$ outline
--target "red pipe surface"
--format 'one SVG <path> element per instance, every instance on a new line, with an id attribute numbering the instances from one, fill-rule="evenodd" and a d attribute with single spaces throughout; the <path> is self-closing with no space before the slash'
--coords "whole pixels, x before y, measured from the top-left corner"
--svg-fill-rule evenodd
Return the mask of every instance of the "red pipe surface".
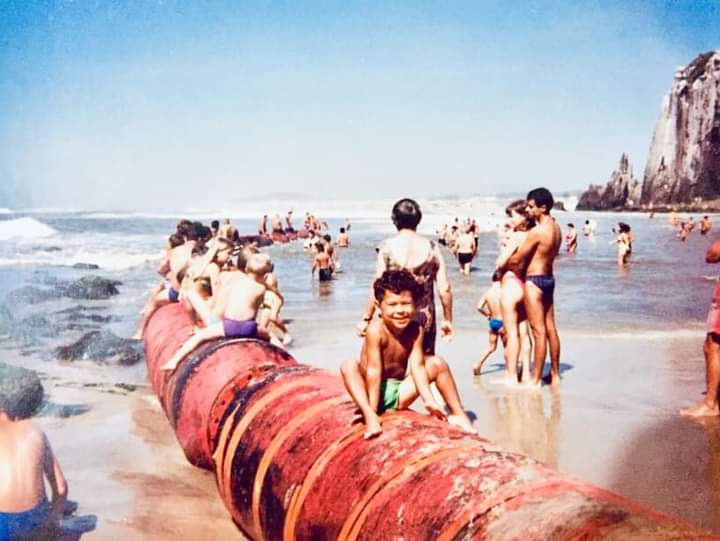
<path id="1" fill-rule="evenodd" d="M 157 370 L 189 334 L 190 322 L 179 304 L 159 309 L 146 327 L 146 355 L 150 379 L 190 463 L 214 469 L 219 491 L 236 525 L 252 539 L 368 539 L 459 539 L 526 540 L 647 539 L 668 540 L 718 539 L 677 520 L 653 511 L 620 496 L 556 472 L 520 454 L 506 452 L 480 437 L 469 436 L 445 423 L 414 412 L 395 412 L 382 415 L 383 434 L 369 441 L 363 439 L 364 426 L 350 424 L 355 408 L 337 375 L 297 363 L 290 355 L 267 343 L 255 340 L 228 340 L 202 345 L 182 361 L 172 376 Z"/>

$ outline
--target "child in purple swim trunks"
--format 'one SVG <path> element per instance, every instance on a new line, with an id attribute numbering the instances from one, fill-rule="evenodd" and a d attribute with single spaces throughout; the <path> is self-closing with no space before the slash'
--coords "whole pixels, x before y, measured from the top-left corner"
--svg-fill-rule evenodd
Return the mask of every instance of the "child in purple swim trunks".
<path id="1" fill-rule="evenodd" d="M 252 338 L 270 341 L 270 336 L 266 329 L 258 325 L 256 321 L 257 312 L 261 306 L 266 291 L 275 289 L 266 284 L 265 278 L 274 268 L 267 254 L 257 253 L 249 257 L 244 273 L 239 273 L 227 292 L 221 291 L 214 304 L 217 314 L 222 314 L 222 320 L 209 323 L 207 327 L 200 329 L 191 336 L 160 369 L 173 371 L 182 360 L 203 342 L 217 338 Z M 187 299 L 192 303 L 203 302 L 192 288 L 187 291 Z M 276 290 L 272 291 L 282 299 L 280 292 Z M 199 299 L 193 299 L 196 294 Z"/>

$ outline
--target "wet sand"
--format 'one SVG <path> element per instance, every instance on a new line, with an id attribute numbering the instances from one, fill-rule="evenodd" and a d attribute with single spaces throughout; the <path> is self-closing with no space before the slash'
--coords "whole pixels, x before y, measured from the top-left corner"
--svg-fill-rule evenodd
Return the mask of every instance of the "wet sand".
<path id="1" fill-rule="evenodd" d="M 483 377 L 472 378 L 471 365 L 486 340 L 486 333 L 461 328 L 452 343 L 439 342 L 439 353 L 447 357 L 455 374 L 465 406 L 476 414 L 479 433 L 514 451 L 522 452 L 555 468 L 702 527 L 720 532 L 720 453 L 720 419 L 697 421 L 678 417 L 677 409 L 700 399 L 704 384 L 702 333 L 677 336 L 669 333 L 638 337 L 599 336 L 572 334 L 563 335 L 563 382 L 560 389 L 518 390 L 492 383 L 500 374 L 501 352 L 488 359 Z M 197 540 L 241 539 L 218 495 L 212 474 L 188 465 L 153 394 L 146 386 L 129 391 L 111 384 L 86 387 L 94 381 L 93 372 L 83 368 L 55 367 L 44 383 L 53 408 L 36 422 L 47 432 L 69 480 L 71 499 L 79 502 L 78 517 L 97 517 L 96 529 L 83 535 L 82 539 L 154 539 Z M 361 342 L 346 327 L 321 344 L 300 345 L 290 351 L 298 360 L 337 371 L 340 361 L 357 353 Z"/>

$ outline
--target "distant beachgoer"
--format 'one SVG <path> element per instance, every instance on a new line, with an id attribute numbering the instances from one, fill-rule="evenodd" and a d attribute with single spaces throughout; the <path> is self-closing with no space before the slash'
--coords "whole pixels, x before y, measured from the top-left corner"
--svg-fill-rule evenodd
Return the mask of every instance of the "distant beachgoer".
<path id="1" fill-rule="evenodd" d="M 669 216 L 669 223 L 673 226 L 675 226 L 679 224 L 680 220 L 674 208 L 670 213 Z"/>
<path id="2" fill-rule="evenodd" d="M 34 426 L 28 418 L 33 412 L 26 411 L 28 404 L 21 406 L 4 396 L 0 396 L 0 539 L 5 540 L 34 539 L 55 539 L 56 528 L 64 510 L 68 490 L 65 478 L 46 435 Z M 51 491 L 51 502 L 47 501 L 45 479 Z"/>
<path id="3" fill-rule="evenodd" d="M 272 233 L 277 233 L 281 234 L 285 232 L 284 231 L 282 224 L 282 220 L 279 213 L 276 213 L 273 218 L 272 221 Z"/>
<path id="4" fill-rule="evenodd" d="M 258 235 L 263 236 L 267 235 L 267 227 L 268 215 L 264 214 L 261 219 L 258 229 Z"/>
<path id="5" fill-rule="evenodd" d="M 349 219 L 347 218 L 346 217 L 344 228 L 345 226 L 345 230 L 349 233 L 351 228 L 351 223 Z"/>
<path id="6" fill-rule="evenodd" d="M 506 343 L 506 333 L 503 324 L 501 308 L 501 293 L 500 272 L 494 272 L 492 279 L 492 284 L 479 300 L 477 304 L 477 310 L 484 316 L 488 318 L 488 331 L 489 347 L 479 358 L 477 362 L 473 365 L 473 374 L 477 376 L 481 375 L 483 365 L 490 356 L 496 351 L 498 343 L 498 338 L 501 338 L 504 347 Z"/>
<path id="7" fill-rule="evenodd" d="M 303 243 L 303 249 L 308 250 L 316 250 L 317 244 L 321 241 L 316 235 L 314 230 L 310 229 L 309 232 L 308 237 L 306 237 Z"/>
<path id="8" fill-rule="evenodd" d="M 318 269 L 318 278 L 320 282 L 332 280 L 332 275 L 334 268 L 334 264 L 331 256 L 327 252 L 325 243 L 318 243 L 317 246 L 318 253 L 316 254 L 312 264 L 311 273 L 314 276 L 315 269 Z"/>
<path id="9" fill-rule="evenodd" d="M 475 238 L 469 226 L 464 229 L 464 232 L 458 236 L 456 243 L 457 257 L 461 274 L 469 275 L 471 263 L 476 249 L 476 245 Z"/>
<path id="10" fill-rule="evenodd" d="M 524 280 L 525 276 L 524 265 L 511 264 L 511 258 L 524 244 L 528 236 L 528 231 L 534 226 L 534 222 L 528 219 L 526 211 L 527 204 L 525 200 L 516 200 L 508 205 L 506 213 L 510 230 L 503 240 L 500 253 L 496 262 L 497 273 L 501 278 L 500 306 L 505 334 L 504 353 L 506 372 L 504 380 L 510 384 L 518 384 L 517 366 L 519 360 L 522 360 L 521 382 L 528 383 L 530 379 L 530 352 L 531 348 L 528 330 L 526 309 L 524 304 L 526 287 Z"/>
<path id="11" fill-rule="evenodd" d="M 618 259 L 618 264 L 622 266 L 628 263 L 632 250 L 632 239 L 630 226 L 624 223 L 618 223 L 616 242 L 618 249 L 617 255 Z"/>
<path id="12" fill-rule="evenodd" d="M 688 239 L 689 231 L 687 227 L 686 228 L 686 223 L 682 221 L 681 220 L 678 224 L 678 231 L 676 237 L 680 240 L 684 242 Z"/>
<path id="13" fill-rule="evenodd" d="M 550 378 L 553 385 L 560 384 L 560 341 L 555 322 L 554 301 L 555 279 L 553 273 L 553 264 L 562 243 L 563 237 L 560 228 L 550 214 L 555 201 L 550 191 L 544 188 L 537 188 L 528 193 L 526 211 L 528 218 L 535 221 L 536 226 L 531 229 L 522 245 L 510 259 L 507 265 L 508 269 L 518 265 L 526 268 L 524 303 L 533 337 L 534 353 L 534 368 L 533 382 L 537 385 L 541 384 L 548 345 L 550 350 L 551 364 Z"/>
<path id="14" fill-rule="evenodd" d="M 711 229 L 712 227 L 712 223 L 708 216 L 706 215 L 705 215 L 699 224 L 699 231 L 702 235 L 706 235 Z"/>
<path id="15" fill-rule="evenodd" d="M 706 369 L 706 390 L 705 399 L 697 405 L 680 411 L 682 415 L 695 417 L 710 416 L 717 416 L 720 412 L 718 404 L 718 394 L 720 390 L 720 283 L 715 288 L 707 319 L 707 332 L 703 346 Z M 720 240 L 716 240 L 707 251 L 705 261 L 714 264 L 720 262 Z"/>
<path id="16" fill-rule="evenodd" d="M 278 282 L 274 272 L 269 272 L 266 277 L 265 282 L 268 288 L 264 295 L 261 314 L 260 315 L 260 326 L 270 331 L 271 325 L 275 327 L 282 332 L 281 342 L 286 346 L 291 344 L 293 340 L 287 327 L 280 317 L 280 312 L 284 304 L 284 299 L 277 295 L 274 291 L 279 289 Z"/>
<path id="17" fill-rule="evenodd" d="M 227 295 L 218 299 L 217 311 L 222 315 L 222 319 L 199 330 L 186 341 L 182 345 L 168 361 L 161 366 L 161 370 L 174 370 L 181 361 L 200 344 L 211 339 L 223 337 L 230 338 L 256 338 L 269 341 L 271 337 L 267 331 L 258 325 L 256 318 L 266 292 L 269 288 L 265 282 L 267 274 L 272 272 L 273 267 L 270 258 L 265 254 L 253 254 L 248 260 L 245 274 L 239 275 L 232 288 Z M 197 302 L 196 292 L 190 291 L 188 298 L 191 302 Z M 282 294 L 275 289 L 274 292 L 283 300 Z"/>
<path id="18" fill-rule="evenodd" d="M 688 219 L 688 220 L 685 225 L 685 226 L 689 233 L 693 231 L 695 227 L 695 222 L 692 216 L 691 215 Z"/>
<path id="19" fill-rule="evenodd" d="M 220 226 L 220 222 L 217 220 L 213 220 L 210 225 L 211 233 L 213 238 L 217 237 L 219 232 Z"/>
<path id="20" fill-rule="evenodd" d="M 422 213 L 417 202 L 407 198 L 396 201 L 392 211 L 392 220 L 398 232 L 395 236 L 385 240 L 378 246 L 375 274 L 375 278 L 379 278 L 385 270 L 407 269 L 423 287 L 423 293 L 417 303 L 416 319 L 423 329 L 423 351 L 429 355 L 434 355 L 436 333 L 434 289 L 437 285 L 443 311 L 443 319 L 440 325 L 440 332 L 447 340 L 454 336 L 452 305 L 452 292 L 442 254 L 436 244 L 416 233 L 416 229 L 422 218 Z M 371 290 L 365 314 L 357 327 L 358 335 L 363 336 L 375 312 L 376 306 L 374 294 Z"/>
<path id="21" fill-rule="evenodd" d="M 341 372 L 345 386 L 360 410 L 359 420 L 364 420 L 366 427 L 364 435 L 366 439 L 378 436 L 382 431 L 380 414 L 389 411 L 407 409 L 419 396 L 430 414 L 438 419 L 445 420 L 469 433 L 476 433 L 463 409 L 454 379 L 446 361 L 439 357 L 426 355 L 423 351 L 423 327 L 415 318 L 416 307 L 425 294 L 424 289 L 408 270 L 387 270 L 373 284 L 374 298 L 380 313 L 380 318 L 375 320 L 366 328 L 359 360 L 342 362 Z M 435 400 L 429 387 L 434 381 L 449 410 L 448 416 Z"/>
<path id="22" fill-rule="evenodd" d="M 287 212 L 286 219 L 286 227 L 285 232 L 287 233 L 291 233 L 295 232 L 295 231 L 292 224 L 292 219 L 293 211 L 292 209 Z"/>
<path id="23" fill-rule="evenodd" d="M 339 247 L 350 247 L 350 239 L 345 227 L 340 227 L 338 236 L 335 244 Z"/>
<path id="24" fill-rule="evenodd" d="M 577 233 L 575 229 L 574 224 L 570 223 L 569 222 L 567 232 L 565 236 L 565 240 L 566 248 L 568 253 L 575 253 L 577 246 Z"/>

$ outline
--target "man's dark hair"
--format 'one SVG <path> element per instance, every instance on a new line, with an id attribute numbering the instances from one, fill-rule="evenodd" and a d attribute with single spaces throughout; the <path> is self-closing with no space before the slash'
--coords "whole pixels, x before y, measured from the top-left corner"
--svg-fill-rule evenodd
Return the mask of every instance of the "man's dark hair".
<path id="1" fill-rule="evenodd" d="M 43 387 L 39 377 L 34 371 L 0 362 L 0 411 L 4 411 L 12 420 L 30 418 L 40 407 L 43 399 Z"/>
<path id="2" fill-rule="evenodd" d="M 192 223 L 191 221 L 186 219 L 181 219 L 176 226 L 176 233 L 187 239 L 187 232 Z"/>
<path id="3" fill-rule="evenodd" d="M 415 230 L 422 219 L 422 213 L 417 202 L 409 198 L 405 198 L 396 202 L 392 210 L 392 221 L 398 230 L 405 229 Z"/>
<path id="4" fill-rule="evenodd" d="M 340 227 L 339 232 L 342 233 L 340 234 L 345 233 L 345 229 L 344 227 Z"/>
<path id="5" fill-rule="evenodd" d="M 196 223 L 191 223 L 187 226 L 185 234 L 185 238 L 190 241 L 196 241 L 200 239 L 202 234 L 202 224 L 195 222 Z"/>
<path id="6" fill-rule="evenodd" d="M 573 223 L 568 223 L 568 227 L 572 227 L 573 228 L 575 227 Z"/>
<path id="7" fill-rule="evenodd" d="M 210 225 L 212 230 L 218 230 L 220 225 L 220 222 L 217 220 L 213 220 Z"/>
<path id="8" fill-rule="evenodd" d="M 409 291 L 414 301 L 418 301 L 423 290 L 420 285 L 409 271 L 401 269 L 399 270 L 386 270 L 379 278 L 374 281 L 373 285 L 374 297 L 380 303 L 384 297 L 386 291 L 399 294 L 405 291 Z"/>
<path id="9" fill-rule="evenodd" d="M 331 236 L 330 234 L 325 234 L 324 237 L 323 237 L 326 242 L 331 242 L 332 237 Z"/>
<path id="10" fill-rule="evenodd" d="M 172 249 L 185 243 L 185 238 L 181 235 L 176 233 L 169 236 L 169 243 Z"/>
<path id="11" fill-rule="evenodd" d="M 536 206 L 539 207 L 544 206 L 548 213 L 553 209 L 554 203 L 554 199 L 550 191 L 545 188 L 541 187 L 530 191 L 527 195 L 527 201 L 534 200 Z"/>

